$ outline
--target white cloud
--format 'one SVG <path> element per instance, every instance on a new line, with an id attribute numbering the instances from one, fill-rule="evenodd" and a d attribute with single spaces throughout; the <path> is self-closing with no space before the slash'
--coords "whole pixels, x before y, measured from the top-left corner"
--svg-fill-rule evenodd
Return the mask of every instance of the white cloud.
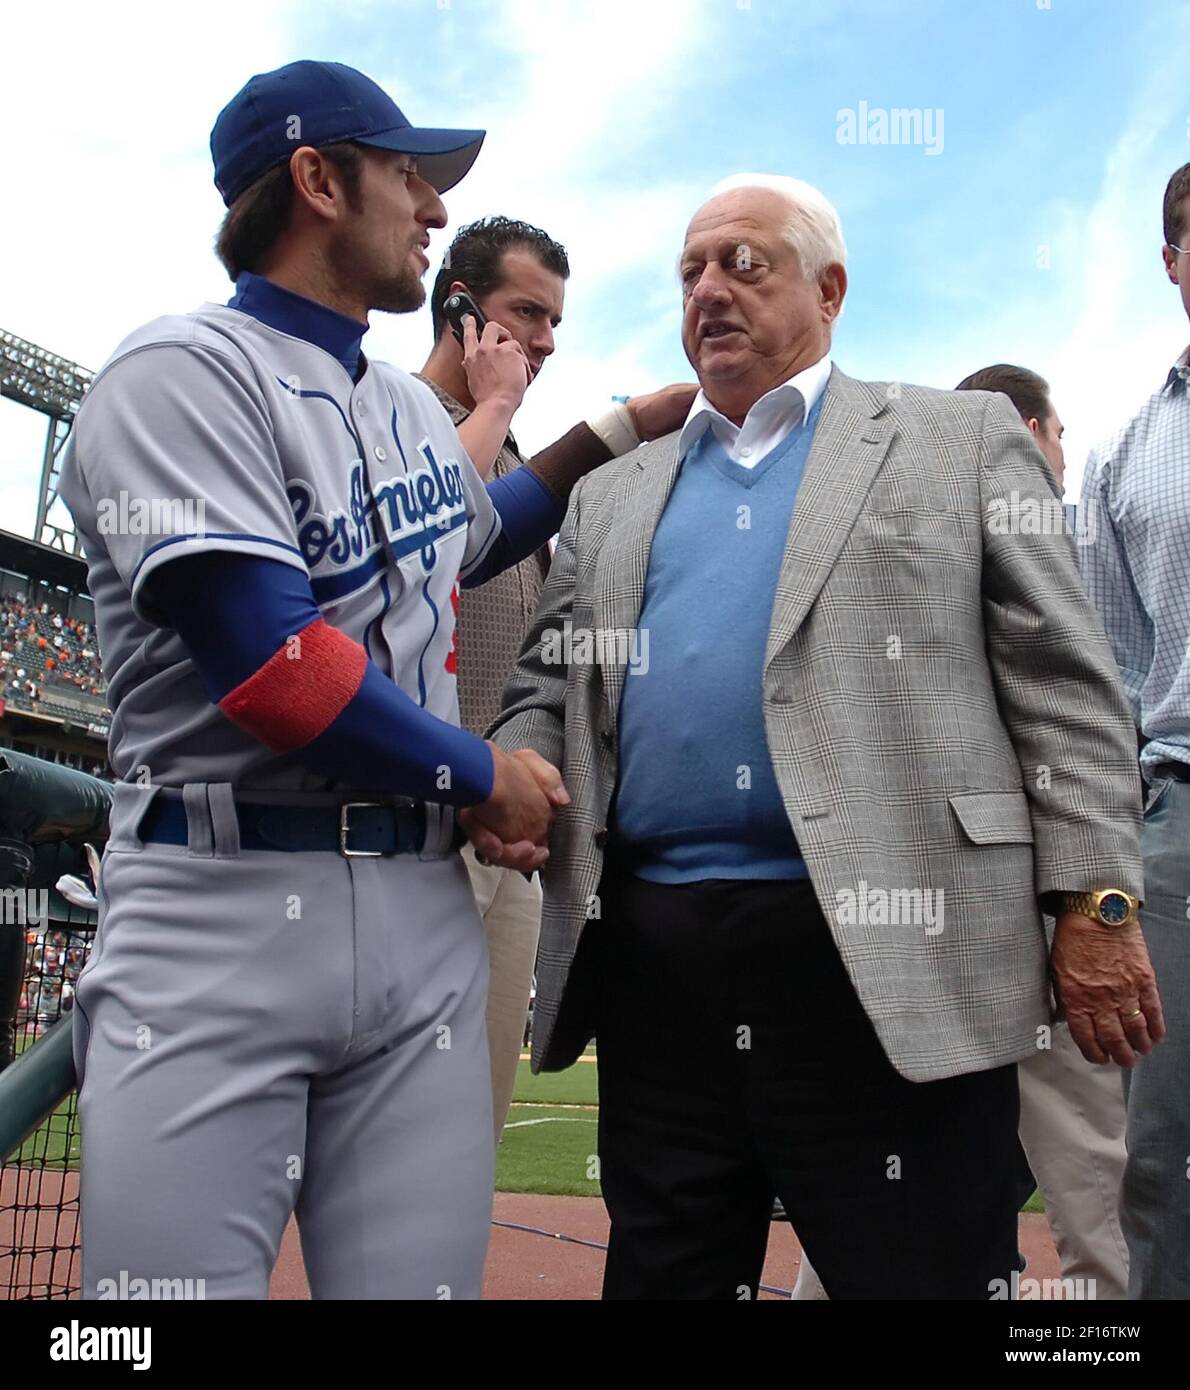
<path id="1" fill-rule="evenodd" d="M 5 153 L 8 198 L 0 229 L 0 263 L 4 268 L 3 328 L 94 369 L 132 327 L 163 313 L 189 310 L 205 298 L 226 298 L 226 279 L 210 251 L 223 208 L 213 184 L 207 138 L 216 112 L 251 73 L 285 61 L 282 0 L 210 0 L 197 10 L 170 11 L 147 0 L 101 5 L 68 0 L 48 8 L 6 6 L 2 86 L 9 123 L 19 112 L 20 139 L 10 134 Z M 31 534 L 41 457 L 40 445 L 29 451 L 30 429 L 41 439 L 46 421 L 8 401 L 0 416 L 3 528 Z"/>
<path id="2" fill-rule="evenodd" d="M 1076 501 L 1089 449 L 1119 426 L 1160 384 L 1190 335 L 1177 290 L 1165 278 L 1160 258 L 1162 193 L 1170 173 L 1190 156 L 1184 76 L 1190 61 L 1190 16 L 1138 37 L 1138 50 L 1161 54 L 1135 84 L 1123 123 L 1104 155 L 1101 178 L 1080 203 L 1039 200 L 1025 211 L 1036 219 L 1009 224 L 993 214 L 982 235 L 963 245 L 962 262 L 951 260 L 924 282 L 919 311 L 906 323 L 903 342 L 883 331 L 857 339 L 854 316 L 843 320 L 836 338 L 841 357 L 859 359 L 858 369 L 946 388 L 976 369 L 1001 360 L 1029 367 L 1047 377 L 1055 405 L 1065 425 L 1066 496 Z M 978 182 L 988 188 L 1015 177 L 1033 119 L 1028 115 L 977 164 Z M 955 223 L 945 213 L 927 207 L 911 227 L 920 244 L 946 248 Z M 853 302 L 881 295 L 880 266 L 853 262 Z M 1046 269 L 1035 263 L 1043 244 L 1050 260 Z"/>
<path id="3" fill-rule="evenodd" d="M 658 286 L 673 311 L 668 340 L 677 370 L 681 370 L 675 262 L 686 223 L 705 190 L 699 183 L 674 179 L 662 168 L 652 182 L 623 175 L 662 122 L 672 127 L 684 88 L 697 85 L 700 66 L 708 60 L 708 0 L 583 0 L 560 9 L 552 0 L 509 0 L 482 41 L 516 56 L 499 81 L 475 118 L 489 131 L 481 156 L 465 181 L 445 196 L 451 225 L 435 239 L 435 250 L 443 250 L 454 228 L 496 211 L 538 224 L 566 246 L 572 272 L 557 351 L 513 422 L 520 445 L 529 452 L 546 445 L 590 411 L 604 408 L 611 394 L 636 393 L 664 384 L 646 364 L 658 341 L 658 321 L 634 303 L 611 343 L 596 343 L 594 321 L 606 304 L 623 300 L 617 283 L 628 274 Z M 429 352 L 431 333 L 428 311 L 407 319 L 377 318 L 369 340 L 371 353 L 415 368 Z"/>
<path id="4" fill-rule="evenodd" d="M 1077 498 L 1088 449 L 1118 427 L 1164 380 L 1169 367 L 1190 336 L 1177 288 L 1166 280 L 1161 261 L 1161 201 L 1167 179 L 1179 162 L 1190 160 L 1190 141 L 1174 147 L 1168 136 L 1171 126 L 1183 134 L 1186 117 L 1185 74 L 1190 57 L 1190 27 L 1184 23 L 1163 33 L 1162 55 L 1135 98 L 1129 120 L 1106 158 L 1102 186 L 1079 231 L 1082 309 L 1065 342 L 1053 353 L 1048 371 L 1053 397 L 1067 426 L 1067 496 Z"/>
<path id="5" fill-rule="evenodd" d="M 210 250 L 223 208 L 213 184 L 207 139 L 215 113 L 253 71 L 283 60 L 280 4 L 209 0 L 179 34 L 178 19 L 146 0 L 127 0 L 118 7 L 68 2 L 50 9 L 10 8 L 6 16 L 5 104 L 30 122 L 22 139 L 8 141 L 6 159 L 9 188 L 24 190 L 23 207 L 9 206 L 0 228 L 0 250 L 6 271 L 4 327 L 85 364 L 96 367 L 128 329 L 159 313 L 188 309 L 208 295 L 222 293 L 225 279 Z"/>
<path id="6" fill-rule="evenodd" d="M 36 511 L 40 467 L 49 424 L 48 418 L 26 408 L 7 398 L 0 398 L 0 527 L 30 535 Z"/>
<path id="7" fill-rule="evenodd" d="M 741 165 L 765 160 L 752 142 L 745 110 L 723 106 L 723 143 L 700 166 L 683 139 L 683 114 L 724 95 L 716 84 L 732 73 L 732 96 L 747 91 L 745 68 L 758 28 L 728 0 L 518 0 L 482 7 L 459 0 L 440 17 L 460 34 L 460 58 L 418 65 L 400 39 L 400 18 L 434 16 L 433 2 L 349 5 L 337 13 L 357 33 L 375 28 L 376 49 L 329 55 L 358 64 L 395 93 L 414 120 L 484 124 L 490 133 L 473 172 L 445 197 L 452 224 L 433 239 L 438 256 L 459 224 L 498 211 L 538 223 L 567 246 L 573 268 L 557 350 L 514 422 L 521 445 L 532 452 L 617 393 L 647 390 L 690 372 L 681 353 L 674 262 L 686 220 L 738 146 Z M 211 180 L 207 137 L 215 112 L 249 75 L 303 55 L 302 10 L 277 0 L 214 0 L 187 19 L 184 33 L 149 0 L 98 7 L 69 0 L 46 13 L 19 8 L 7 16 L 3 82 L 8 109 L 24 118 L 23 138 L 10 141 L 7 173 L 21 201 L 0 224 L 6 285 L 1 325 L 93 368 L 136 323 L 229 293 L 210 246 L 223 209 Z M 1072 491 L 1088 446 L 1155 386 L 1187 333 L 1175 291 L 1163 282 L 1157 257 L 1159 188 L 1178 159 L 1162 136 L 1184 114 L 1185 31 L 1166 26 L 1161 63 L 1147 72 L 1127 126 L 1112 149 L 1093 206 L 1060 209 L 1051 307 L 1078 317 L 1060 340 L 1026 311 L 1028 292 L 1000 304 L 969 329 L 936 335 L 922 322 L 894 341 L 852 340 L 852 315 L 840 327 L 839 353 L 877 371 L 945 385 L 992 356 L 1023 361 L 1049 375 L 1067 428 Z M 30 529 L 44 426 L 35 415 L 7 403 L 0 410 L 1 526 Z M 416 369 L 431 346 L 428 311 L 410 316 L 375 316 L 369 353 Z M 789 32 L 811 26 L 820 61 L 838 13 L 828 7 L 789 18 Z M 881 295 L 857 267 L 855 297 Z M 52 95 L 48 95 L 45 60 L 53 53 Z M 659 148 L 687 158 L 667 165 Z M 487 80 L 473 81 L 478 54 Z"/>
<path id="8" fill-rule="evenodd" d="M 6 271 L 3 327 L 86 366 L 97 367 L 131 328 L 162 313 L 186 311 L 205 299 L 225 300 L 229 286 L 210 249 L 223 209 L 212 182 L 207 138 L 215 113 L 250 75 L 293 59 L 299 12 L 277 0 L 212 0 L 198 11 L 169 13 L 146 0 L 99 7 L 70 0 L 48 11 L 16 10 L 6 17 L 5 96 L 9 110 L 33 115 L 27 137 L 9 142 L 7 174 L 25 200 L 0 223 L 0 255 Z M 552 0 L 511 0 L 492 9 L 442 18 L 467 25 L 489 22 L 474 39 L 493 53 L 478 119 L 491 133 L 469 178 L 446 196 L 452 227 L 496 210 L 539 223 L 569 247 L 573 273 L 559 351 L 515 422 L 526 448 L 540 447 L 613 393 L 658 385 L 645 363 L 659 320 L 642 316 L 623 322 L 605 351 L 588 332 L 623 275 L 640 273 L 668 291 L 683 225 L 701 190 L 665 176 L 624 178 L 621 165 L 673 114 L 681 87 L 696 80 L 709 0 L 581 0 L 562 9 Z M 0 414 L 0 465 L 5 470 L 3 527 L 29 533 L 40 465 L 41 420 L 11 403 Z M 400 58 L 387 73 L 385 59 L 335 52 L 396 92 L 414 120 L 449 122 L 452 103 L 441 73 Z M 426 312 L 400 318 L 377 315 L 368 342 L 369 353 L 415 369 L 429 351 L 430 323 Z M 375 18 L 377 34 L 391 41 L 401 14 L 379 4 L 354 7 L 353 20 Z M 450 228 L 435 237 L 435 252 L 446 249 Z M 52 85 L 47 87 L 46 63 L 52 53 Z"/>

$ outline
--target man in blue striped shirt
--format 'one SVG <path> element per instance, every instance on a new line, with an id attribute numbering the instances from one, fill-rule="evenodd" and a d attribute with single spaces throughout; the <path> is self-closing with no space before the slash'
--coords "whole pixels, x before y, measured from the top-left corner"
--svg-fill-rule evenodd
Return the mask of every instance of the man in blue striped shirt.
<path id="1" fill-rule="evenodd" d="M 1141 764 L 1148 791 L 1142 840 L 1145 864 L 1143 928 L 1165 1006 L 1168 1030 L 1166 1046 L 1143 1058 L 1125 1082 L 1128 1087 L 1128 1157 L 1121 1199 L 1121 1218 L 1131 1257 L 1130 1298 L 1190 1299 L 1190 1093 L 1190 589 L 1190 347 L 1170 369 L 1163 385 L 1113 439 L 1090 454 L 1081 496 L 1080 560 L 1084 581 L 1109 635 L 1143 744 Z M 1171 176 L 1164 197 L 1164 266 L 1190 317 L 1190 163 Z"/>

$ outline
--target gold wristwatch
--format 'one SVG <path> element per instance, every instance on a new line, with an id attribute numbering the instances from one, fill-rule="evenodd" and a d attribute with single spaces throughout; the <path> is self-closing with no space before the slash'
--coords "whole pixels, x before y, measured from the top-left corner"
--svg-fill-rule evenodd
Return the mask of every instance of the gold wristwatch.
<path id="1" fill-rule="evenodd" d="M 1061 905 L 1061 911 L 1081 914 L 1108 927 L 1119 928 L 1138 922 L 1139 900 L 1118 889 L 1107 889 L 1086 893 L 1063 892 L 1056 895 Z"/>

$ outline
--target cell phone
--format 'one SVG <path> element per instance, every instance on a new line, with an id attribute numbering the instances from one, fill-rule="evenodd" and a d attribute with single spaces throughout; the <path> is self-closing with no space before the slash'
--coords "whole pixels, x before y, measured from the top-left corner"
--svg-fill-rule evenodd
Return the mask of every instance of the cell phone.
<path id="1" fill-rule="evenodd" d="M 449 295 L 443 304 L 443 313 L 461 347 L 464 343 L 463 318 L 467 315 L 474 316 L 477 335 L 481 334 L 487 321 L 483 313 L 468 293 L 461 291 Z"/>

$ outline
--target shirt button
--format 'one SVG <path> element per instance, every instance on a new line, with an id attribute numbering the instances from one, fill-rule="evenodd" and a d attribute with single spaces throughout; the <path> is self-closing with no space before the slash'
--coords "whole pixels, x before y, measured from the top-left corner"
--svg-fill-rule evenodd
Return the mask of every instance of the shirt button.
<path id="1" fill-rule="evenodd" d="M 377 460 L 382 462 L 386 460 L 387 456 L 385 449 L 380 445 L 374 447 L 374 454 Z"/>
<path id="2" fill-rule="evenodd" d="M 750 457 L 753 451 L 751 447 L 746 447 L 740 450 L 740 455 L 745 458 Z"/>
<path id="3" fill-rule="evenodd" d="M 366 402 L 360 400 L 355 407 L 358 414 L 362 415 L 366 413 Z"/>

